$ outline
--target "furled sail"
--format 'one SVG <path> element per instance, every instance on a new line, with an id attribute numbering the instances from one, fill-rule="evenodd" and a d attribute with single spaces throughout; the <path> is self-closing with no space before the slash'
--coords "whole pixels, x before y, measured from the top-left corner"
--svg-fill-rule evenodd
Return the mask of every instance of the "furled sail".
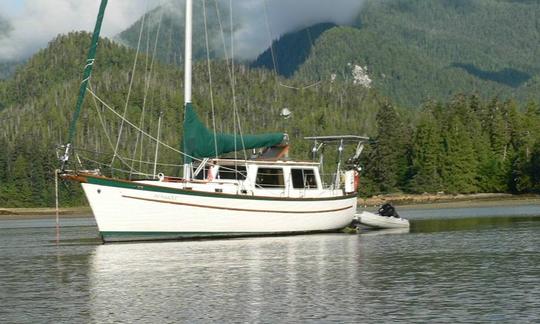
<path id="1" fill-rule="evenodd" d="M 216 144 L 214 141 L 214 132 L 210 131 L 200 120 L 193 108 L 192 103 L 187 103 L 185 109 L 184 125 L 183 150 L 187 155 L 196 158 L 215 157 L 227 153 L 241 150 L 274 146 L 283 142 L 285 134 L 281 133 L 271 133 L 255 135 L 243 135 L 242 137 L 229 134 L 216 133 Z M 186 162 L 190 162 L 188 157 Z"/>

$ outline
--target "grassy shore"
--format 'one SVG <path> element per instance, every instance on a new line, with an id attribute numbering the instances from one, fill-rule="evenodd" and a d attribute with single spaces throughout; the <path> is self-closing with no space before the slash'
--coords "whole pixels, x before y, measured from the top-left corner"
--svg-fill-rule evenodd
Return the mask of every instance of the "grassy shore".
<path id="1" fill-rule="evenodd" d="M 381 195 L 363 199 L 359 197 L 358 206 L 370 207 L 379 206 L 388 202 L 401 208 L 417 209 L 418 208 L 455 208 L 470 207 L 493 206 L 500 206 L 532 204 L 540 204 L 540 195 L 519 195 L 492 193 L 483 193 L 479 194 L 459 194 L 455 195 L 441 194 L 423 194 L 419 195 L 401 194 Z"/>
<path id="2" fill-rule="evenodd" d="M 4 208 L 0 207 L 0 220 L 4 219 L 23 219 L 46 218 L 54 218 L 56 214 L 55 208 Z M 60 217 L 69 218 L 92 217 L 92 213 L 90 207 L 74 207 L 70 208 L 60 208 L 59 211 Z"/>

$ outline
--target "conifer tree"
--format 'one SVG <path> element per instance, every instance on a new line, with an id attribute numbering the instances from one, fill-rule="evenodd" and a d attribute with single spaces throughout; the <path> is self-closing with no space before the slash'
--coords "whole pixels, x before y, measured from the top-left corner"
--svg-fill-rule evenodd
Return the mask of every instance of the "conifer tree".
<path id="1" fill-rule="evenodd" d="M 426 109 L 422 114 L 413 139 L 412 146 L 412 178 L 409 185 L 410 189 L 414 192 L 420 193 L 427 192 L 436 192 L 441 189 L 442 183 L 440 175 L 441 149 L 441 138 L 440 129 L 430 109 Z"/>
<path id="2" fill-rule="evenodd" d="M 377 135 L 372 159 L 373 167 L 372 169 L 374 178 L 382 192 L 392 192 L 398 190 L 399 185 L 403 177 L 403 172 L 407 170 L 406 141 L 405 132 L 401 121 L 394 107 L 388 103 L 384 103 L 381 107 L 376 116 L 377 130 Z"/>
<path id="3" fill-rule="evenodd" d="M 464 125 L 457 116 L 451 116 L 445 134 L 444 144 L 445 154 L 442 170 L 442 174 L 444 187 L 448 192 L 455 193 L 469 193 L 476 192 L 477 188 L 476 183 L 476 173 L 477 165 L 475 153 L 473 147 L 472 140 Z"/>
<path id="4" fill-rule="evenodd" d="M 538 142 L 535 146 L 532 153 L 530 162 L 531 190 L 537 193 L 540 193 L 540 142 Z"/>

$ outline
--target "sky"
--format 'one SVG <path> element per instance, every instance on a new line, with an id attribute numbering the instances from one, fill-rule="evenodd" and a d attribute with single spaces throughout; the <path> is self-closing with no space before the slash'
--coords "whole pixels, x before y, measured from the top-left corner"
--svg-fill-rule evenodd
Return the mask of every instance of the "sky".
<path id="1" fill-rule="evenodd" d="M 35 53 L 58 35 L 80 30 L 92 31 L 95 23 L 100 0 L 0 0 L 0 18 L 9 21 L 11 28 L 7 36 L 0 36 L 0 61 L 25 59 Z M 339 24 L 346 24 L 356 17 L 364 0 L 233 0 L 235 18 L 239 20 L 242 27 L 236 33 L 235 42 L 239 56 L 243 58 L 253 58 L 269 46 L 270 38 L 265 22 L 265 8 L 270 22 L 272 38 L 276 38 L 285 33 L 320 22 L 333 22 Z M 109 0 L 102 31 L 103 36 L 112 37 L 127 28 L 147 11 L 165 2 L 182 0 Z"/>
<path id="2" fill-rule="evenodd" d="M 4 10 L 8 11 L 9 14 L 13 14 L 17 13 L 21 11 L 24 5 L 25 0 L 7 0 L 3 7 Z"/>

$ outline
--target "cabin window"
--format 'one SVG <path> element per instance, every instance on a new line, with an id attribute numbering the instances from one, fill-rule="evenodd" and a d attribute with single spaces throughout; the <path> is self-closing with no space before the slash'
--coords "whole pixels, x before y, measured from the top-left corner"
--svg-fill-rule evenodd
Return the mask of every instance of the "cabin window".
<path id="1" fill-rule="evenodd" d="M 247 173 L 246 168 L 244 165 L 229 165 L 225 166 L 220 166 L 218 172 L 217 178 L 223 180 L 245 180 L 246 178 Z"/>
<path id="2" fill-rule="evenodd" d="M 256 186 L 264 188 L 284 188 L 284 176 L 282 168 L 259 168 L 257 173 L 256 182 Z"/>
<path id="3" fill-rule="evenodd" d="M 314 171 L 313 169 L 291 169 L 291 174 L 292 178 L 293 188 L 298 189 L 317 189 L 317 182 Z"/>

